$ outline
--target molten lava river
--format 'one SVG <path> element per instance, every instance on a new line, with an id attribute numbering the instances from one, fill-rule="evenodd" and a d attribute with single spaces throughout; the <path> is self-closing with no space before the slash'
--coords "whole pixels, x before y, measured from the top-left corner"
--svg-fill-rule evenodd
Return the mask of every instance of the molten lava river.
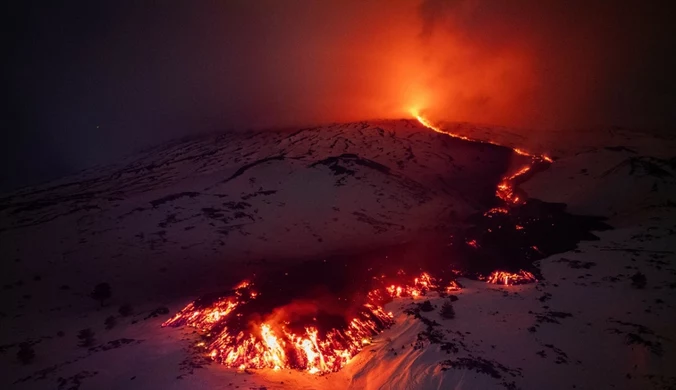
<path id="1" fill-rule="evenodd" d="M 433 247 L 424 243 L 408 244 L 351 256 L 333 256 L 284 267 L 280 266 L 253 276 L 228 290 L 196 300 L 165 322 L 164 327 L 189 326 L 198 330 L 203 340 L 196 345 L 213 360 L 235 369 L 296 369 L 318 374 L 339 371 L 378 334 L 393 323 L 393 315 L 384 309 L 384 305 L 396 298 L 417 297 L 433 292 L 443 295 L 462 287 L 455 279 L 460 276 L 506 285 L 536 282 L 538 273 L 532 262 L 554 253 L 573 249 L 580 240 L 596 238 L 589 231 L 608 228 L 599 218 L 575 216 L 564 212 L 565 205 L 547 203 L 527 198 L 517 188 L 518 183 L 553 163 L 549 157 L 530 154 L 515 148 L 514 153 L 523 161 L 523 165 L 506 174 L 497 186 L 495 205 L 473 217 L 468 228 L 451 232 L 447 243 Z M 456 134 L 448 133 L 417 115 L 419 122 L 431 130 L 471 142 L 478 142 Z"/>

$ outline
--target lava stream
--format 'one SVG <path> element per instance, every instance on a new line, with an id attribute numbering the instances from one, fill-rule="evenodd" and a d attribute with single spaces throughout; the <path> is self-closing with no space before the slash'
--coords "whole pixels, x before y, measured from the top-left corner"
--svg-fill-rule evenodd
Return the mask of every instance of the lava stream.
<path id="1" fill-rule="evenodd" d="M 519 204 L 525 200 L 516 194 L 515 189 L 515 184 L 519 179 L 532 170 L 533 167 L 540 163 L 553 163 L 552 159 L 546 155 L 535 155 L 518 148 L 511 148 L 512 151 L 520 155 L 530 157 L 531 161 L 530 164 L 523 166 L 513 173 L 505 176 L 498 185 L 496 191 L 496 196 L 508 204 Z M 428 120 L 415 111 L 411 113 L 423 126 L 438 133 L 447 135 L 451 137 L 473 142 L 482 143 L 488 143 L 493 145 L 504 146 L 492 141 L 487 141 L 475 139 L 462 135 L 444 130 L 434 125 Z"/>

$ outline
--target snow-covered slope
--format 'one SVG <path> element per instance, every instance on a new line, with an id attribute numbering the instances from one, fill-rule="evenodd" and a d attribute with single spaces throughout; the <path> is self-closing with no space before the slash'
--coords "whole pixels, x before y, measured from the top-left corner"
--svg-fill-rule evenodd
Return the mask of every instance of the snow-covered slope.
<path id="1" fill-rule="evenodd" d="M 0 198 L 0 248 L 3 255 L 1 336 L 2 388 L 116 389 L 255 388 L 357 389 L 614 388 L 676 388 L 676 378 L 668 369 L 676 364 L 676 296 L 676 256 L 673 158 L 668 154 L 675 141 L 622 131 L 565 133 L 538 139 L 507 129 L 455 124 L 453 130 L 478 139 L 494 140 L 556 157 L 557 162 L 522 185 L 530 197 L 567 203 L 574 212 L 606 215 L 618 229 L 600 233 L 600 241 L 581 244 L 579 250 L 540 261 L 544 280 L 532 285 L 502 286 L 463 280 L 464 288 L 455 294 L 453 320 L 440 317 L 440 307 L 451 298 L 434 296 L 412 300 L 397 299 L 388 307 L 395 315 L 395 326 L 381 334 L 340 372 L 322 376 L 292 371 L 239 372 L 212 364 L 191 351 L 196 339 L 192 329 L 160 329 L 160 323 L 194 297 L 231 285 L 264 263 L 397 243 L 439 233 L 492 202 L 496 182 L 518 157 L 505 148 L 461 141 L 429 131 L 414 121 L 403 120 L 336 125 L 310 129 L 227 134 L 179 141 L 147 151 L 117 165 L 93 170 L 39 187 L 20 190 Z M 88 296 L 95 283 L 109 282 L 114 292 L 109 305 L 102 308 Z M 37 355 L 32 363 L 22 366 L 15 357 L 21 342 L 31 342 Z M 95 330 L 94 348 L 78 348 L 76 335 L 82 328 Z M 119 305 L 131 303 L 133 315 L 118 315 Z M 118 325 L 106 331 L 103 320 L 114 315 Z M 416 312 L 427 298 L 435 309 Z"/>
<path id="2" fill-rule="evenodd" d="M 125 288 L 136 300 L 150 277 L 156 283 L 174 291 L 186 278 L 209 277 L 224 271 L 223 265 L 235 261 L 271 261 L 367 246 L 390 244 L 443 230 L 446 225 L 457 223 L 492 199 L 495 183 L 510 163 L 511 153 L 506 149 L 457 141 L 430 132 L 412 120 L 360 123 L 286 131 L 226 134 L 174 143 L 151 150 L 118 166 L 101 168 L 42 187 L 22 190 L 0 199 L 2 251 L 10 258 L 2 284 L 28 278 L 35 274 L 48 274 L 57 280 L 86 269 L 88 281 L 124 279 Z M 196 281 L 185 287 L 194 294 Z"/>

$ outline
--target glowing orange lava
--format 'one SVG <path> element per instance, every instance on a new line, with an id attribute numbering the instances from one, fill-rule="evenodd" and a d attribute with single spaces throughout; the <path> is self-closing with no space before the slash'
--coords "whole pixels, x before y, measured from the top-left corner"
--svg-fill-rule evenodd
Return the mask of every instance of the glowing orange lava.
<path id="1" fill-rule="evenodd" d="M 536 282 L 537 280 L 533 274 L 527 271 L 521 270 L 516 273 L 510 273 L 502 271 L 496 271 L 489 275 L 486 279 L 487 283 L 507 285 L 513 285 L 529 283 Z"/>
<path id="2" fill-rule="evenodd" d="M 511 148 L 514 152 L 520 155 L 530 157 L 531 163 L 520 168 L 515 172 L 503 177 L 496 190 L 496 196 L 508 204 L 519 204 L 524 200 L 515 193 L 515 182 L 530 171 L 535 164 L 544 161 L 550 163 L 554 162 L 551 158 L 545 155 L 535 155 L 518 148 Z M 444 130 L 434 124 L 419 114 L 417 111 L 413 110 L 412 115 L 424 126 L 438 133 L 444 134 L 452 137 L 474 142 L 487 143 L 500 146 L 505 146 L 492 141 L 488 141 L 473 139 L 466 136 Z"/>
<path id="3" fill-rule="evenodd" d="M 553 163 L 552 159 L 545 155 L 536 155 L 519 148 L 511 148 L 515 153 L 532 158 L 530 164 L 525 165 L 514 172 L 504 176 L 498 185 L 496 191 L 496 196 L 509 205 L 513 205 L 520 204 L 523 200 L 515 193 L 515 184 L 518 179 L 529 173 L 536 164 L 542 162 Z M 488 283 L 510 285 L 534 282 L 537 280 L 532 273 L 522 270 L 516 273 L 510 273 L 502 271 L 496 271 L 489 275 L 486 279 Z M 422 125 L 436 132 L 460 139 L 474 142 L 487 143 L 495 145 L 501 145 L 495 142 L 472 139 L 466 136 L 450 132 L 442 129 L 423 117 L 415 110 L 411 113 Z M 484 215 L 490 217 L 495 214 L 505 214 L 509 212 L 508 208 L 500 207 L 495 207 L 485 212 Z M 476 239 L 465 242 L 470 246 L 477 248 L 478 246 Z M 520 225 L 516 225 L 517 231 L 524 228 Z M 535 246 L 533 249 L 538 250 Z"/>
<path id="4" fill-rule="evenodd" d="M 316 326 L 305 326 L 303 331 L 295 333 L 288 328 L 288 323 L 265 320 L 259 323 L 249 323 L 247 331 L 239 331 L 235 334 L 228 327 L 231 313 L 239 306 L 245 305 L 258 297 L 252 289 L 252 283 L 242 283 L 236 287 L 232 295 L 218 300 L 203 308 L 198 308 L 193 301 L 172 318 L 163 323 L 162 327 L 187 325 L 195 328 L 207 336 L 209 343 L 198 343 L 212 359 L 221 363 L 228 367 L 241 369 L 258 368 L 282 369 L 291 368 L 304 370 L 312 374 L 334 372 L 346 365 L 364 346 L 370 344 L 373 336 L 392 324 L 392 313 L 385 312 L 382 305 L 393 298 L 400 297 L 415 297 L 423 296 L 431 290 L 440 290 L 438 282 L 424 272 L 410 284 L 394 285 L 371 291 L 367 296 L 367 302 L 358 316 L 350 320 L 345 328 L 332 328 L 321 332 Z M 460 289 L 454 281 L 444 290 L 451 291 Z"/>

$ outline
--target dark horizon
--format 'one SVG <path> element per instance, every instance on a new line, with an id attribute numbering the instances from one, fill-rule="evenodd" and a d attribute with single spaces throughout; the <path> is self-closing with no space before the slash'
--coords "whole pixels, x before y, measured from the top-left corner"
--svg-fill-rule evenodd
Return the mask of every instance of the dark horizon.
<path id="1" fill-rule="evenodd" d="M 676 118 L 676 86 L 674 48 L 666 3 L 575 1 L 558 4 L 525 0 L 504 5 L 485 1 L 418 1 L 344 2 L 201 2 L 197 4 L 179 1 L 157 3 L 125 1 L 112 3 L 70 2 L 63 4 L 14 4 L 9 12 L 10 64 L 5 74 L 11 100 L 4 121 L 4 168 L 0 177 L 0 192 L 49 180 L 99 164 L 110 163 L 135 150 L 175 138 L 209 132 L 351 121 L 364 119 L 405 117 L 411 108 L 424 109 L 436 120 L 481 122 L 536 129 L 618 125 L 627 127 L 672 129 Z"/>

